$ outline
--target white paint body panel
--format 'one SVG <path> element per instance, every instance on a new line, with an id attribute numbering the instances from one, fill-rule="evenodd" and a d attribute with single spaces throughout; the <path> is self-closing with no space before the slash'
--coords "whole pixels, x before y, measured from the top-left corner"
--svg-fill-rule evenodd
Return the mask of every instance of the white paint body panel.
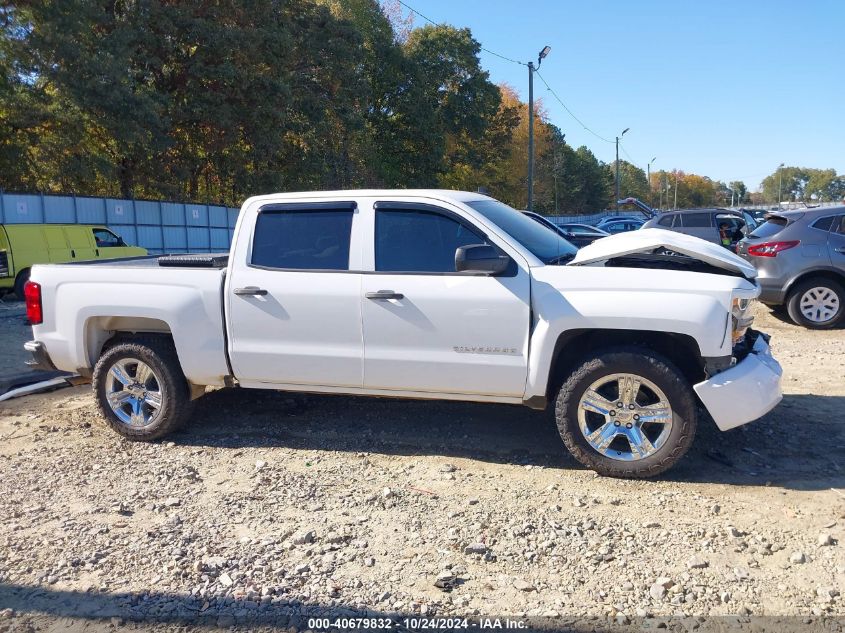
<path id="1" fill-rule="evenodd" d="M 472 193 L 410 190 L 295 193 L 255 197 L 245 201 L 235 231 L 228 270 L 121 266 L 112 264 L 36 266 L 31 278 L 42 285 L 45 321 L 33 331 L 59 370 L 91 369 L 108 332 L 96 332 L 91 323 L 119 326 L 121 319 L 141 318 L 163 323 L 162 330 L 171 331 L 185 376 L 194 384 L 221 385 L 229 374 L 227 353 L 240 386 L 314 392 L 452 399 L 515 403 L 546 394 L 555 344 L 561 335 L 572 330 L 617 329 L 676 333 L 694 338 L 702 356 L 723 356 L 731 354 L 731 305 L 734 297 L 754 298 L 759 292 L 755 284 L 741 277 L 680 271 L 603 267 L 603 259 L 660 245 L 745 274 L 733 255 L 716 245 L 668 231 L 641 231 L 602 239 L 581 250 L 574 266 L 548 266 L 464 202 L 485 197 Z M 391 274 L 375 272 L 373 248 L 374 203 L 378 201 L 413 201 L 440 206 L 479 228 L 517 264 L 515 276 L 488 277 L 459 274 Z M 265 203 L 355 201 L 350 248 L 350 272 L 287 271 L 250 267 L 249 256 L 257 212 Z M 720 375 L 728 380 L 701 382 L 695 389 L 722 429 L 745 423 L 780 398 L 780 377 L 763 352 Z M 724 407 L 723 393 L 755 392 L 749 410 Z M 404 299 L 370 300 L 365 293 L 389 289 L 404 294 Z M 235 296 L 235 287 L 256 286 L 269 290 L 266 296 Z"/>
<path id="2" fill-rule="evenodd" d="M 755 343 L 752 353 L 735 366 L 718 374 L 712 378 L 694 385 L 695 391 L 721 431 L 726 431 L 760 418 L 774 408 L 782 399 L 781 381 L 783 372 L 781 367 L 771 354 L 768 344 L 763 337 L 759 337 Z"/>

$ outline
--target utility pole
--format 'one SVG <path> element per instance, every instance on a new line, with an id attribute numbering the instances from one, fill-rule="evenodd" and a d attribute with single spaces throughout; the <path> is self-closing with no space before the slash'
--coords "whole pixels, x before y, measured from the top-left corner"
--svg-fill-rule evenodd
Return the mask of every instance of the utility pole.
<path id="1" fill-rule="evenodd" d="M 619 156 L 619 141 L 630 128 L 625 128 L 619 136 L 616 137 L 616 149 L 615 172 L 615 209 L 619 211 L 620 187 Z"/>
<path id="2" fill-rule="evenodd" d="M 528 132 L 528 176 L 527 199 L 527 210 L 532 212 L 533 204 L 533 184 L 534 162 L 534 111 L 533 88 L 533 74 L 540 66 L 542 61 L 548 54 L 551 50 L 549 46 L 545 46 L 538 55 L 537 67 L 532 62 L 528 62 L 529 78 Z"/>
<path id="3" fill-rule="evenodd" d="M 675 176 L 675 183 L 674 196 L 674 200 L 673 209 L 677 209 L 677 200 L 678 178 L 678 173 L 676 169 Z"/>
<path id="4" fill-rule="evenodd" d="M 650 170 L 651 164 L 657 159 L 654 156 L 649 162 L 647 166 L 647 173 L 648 195 L 648 203 L 650 207 L 653 203 L 653 197 L 651 184 L 650 177 Z"/>
<path id="5" fill-rule="evenodd" d="M 781 206 L 782 194 L 782 170 L 784 166 L 783 162 L 778 166 L 779 180 L 778 203 L 778 210 Z"/>

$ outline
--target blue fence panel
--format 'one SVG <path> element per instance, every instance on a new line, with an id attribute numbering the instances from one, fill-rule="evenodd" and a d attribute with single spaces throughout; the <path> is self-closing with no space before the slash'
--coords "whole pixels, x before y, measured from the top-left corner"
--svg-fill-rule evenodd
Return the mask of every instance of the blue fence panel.
<path id="1" fill-rule="evenodd" d="M 149 249 L 161 250 L 164 248 L 162 231 L 161 226 L 143 226 L 139 225 L 137 228 L 137 245 Z"/>
<path id="2" fill-rule="evenodd" d="M 209 229 L 205 227 L 200 228 L 188 227 L 187 232 L 187 248 L 193 252 L 198 251 L 203 251 L 208 252 L 210 249 L 210 240 Z"/>
<path id="3" fill-rule="evenodd" d="M 214 205 L 105 198 L 6 193 L 0 192 L 0 223 L 34 223 L 107 225 L 128 244 L 144 247 L 152 254 L 167 252 L 221 252 L 229 249 L 239 209 Z"/>
<path id="4" fill-rule="evenodd" d="M 210 231 L 211 246 L 210 250 L 213 252 L 219 251 L 228 250 L 230 246 L 231 240 L 229 229 L 211 228 Z"/>
<path id="5" fill-rule="evenodd" d="M 4 215 L 3 222 L 10 224 L 43 223 L 44 219 L 41 196 L 30 194 L 2 194 Z"/>
<path id="6" fill-rule="evenodd" d="M 101 198 L 76 198 L 76 223 L 89 224 L 106 224 L 108 220 L 105 201 Z"/>
<path id="7" fill-rule="evenodd" d="M 184 204 L 185 214 L 185 224 L 189 226 L 204 227 L 209 227 L 208 212 L 208 208 L 204 205 Z"/>
<path id="8" fill-rule="evenodd" d="M 136 227 L 129 225 L 123 225 L 109 224 L 108 226 L 113 232 L 122 237 L 125 243 L 131 245 L 139 244 Z"/>
<path id="9" fill-rule="evenodd" d="M 109 199 L 104 199 L 107 215 L 107 222 L 110 224 L 118 224 L 122 225 L 135 223 L 135 215 L 134 204 L 132 200 Z"/>
<path id="10" fill-rule="evenodd" d="M 166 226 L 185 226 L 185 216 L 184 205 L 177 203 L 161 203 L 161 223 Z"/>
<path id="11" fill-rule="evenodd" d="M 185 226 L 162 226 L 162 230 L 164 246 L 165 251 L 170 253 L 184 251 L 188 246 Z"/>
<path id="12" fill-rule="evenodd" d="M 44 219 L 45 223 L 62 224 L 71 224 L 76 223 L 76 211 L 73 197 L 55 196 L 42 199 Z"/>
<path id="13" fill-rule="evenodd" d="M 135 201 L 135 215 L 137 224 L 160 226 L 162 223 L 160 207 L 160 202 L 146 201 Z"/>
<path id="14" fill-rule="evenodd" d="M 209 206 L 208 209 L 209 225 L 213 227 L 228 227 L 227 211 L 227 207 L 215 206 Z"/>

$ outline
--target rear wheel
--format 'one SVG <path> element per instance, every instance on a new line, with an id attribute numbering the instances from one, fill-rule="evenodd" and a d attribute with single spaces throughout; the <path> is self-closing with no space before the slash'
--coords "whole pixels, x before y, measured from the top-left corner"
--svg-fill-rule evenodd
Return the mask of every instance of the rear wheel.
<path id="1" fill-rule="evenodd" d="M 821 277 L 804 280 L 791 290 L 786 303 L 789 316 L 797 324 L 813 329 L 825 329 L 834 327 L 841 323 L 845 314 L 845 290 L 842 285 L 833 280 Z"/>
<path id="2" fill-rule="evenodd" d="M 98 406 L 109 427 L 130 440 L 151 440 L 159 438 L 177 429 L 185 422 L 192 408 L 189 386 L 183 374 L 172 342 L 155 336 L 116 344 L 105 352 L 98 361 L 94 371 L 93 385 Z"/>
<path id="3" fill-rule="evenodd" d="M 693 441 L 696 425 L 696 408 L 690 385 L 678 369 L 668 360 L 646 349 L 634 348 L 622 348 L 608 351 L 586 360 L 568 377 L 561 387 L 556 400 L 556 420 L 561 437 L 573 456 L 582 464 L 605 476 L 639 478 L 654 476 L 670 468 L 686 453 Z"/>
<path id="4" fill-rule="evenodd" d="M 30 269 L 25 269 L 20 271 L 16 277 L 14 287 L 14 291 L 18 299 L 22 301 L 25 300 L 24 290 L 25 284 L 29 281 L 30 277 Z"/>

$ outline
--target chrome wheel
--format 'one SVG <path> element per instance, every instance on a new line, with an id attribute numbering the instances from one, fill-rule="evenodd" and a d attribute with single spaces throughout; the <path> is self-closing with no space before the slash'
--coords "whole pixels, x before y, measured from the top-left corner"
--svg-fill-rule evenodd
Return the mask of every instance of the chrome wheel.
<path id="1" fill-rule="evenodd" d="M 838 311 L 840 306 L 840 300 L 837 294 L 832 289 L 821 286 L 811 288 L 805 291 L 801 297 L 799 303 L 801 314 L 808 320 L 814 323 L 824 323 L 834 318 Z"/>
<path id="2" fill-rule="evenodd" d="M 592 448 L 602 455 L 619 461 L 637 461 L 652 455 L 664 445 L 670 434 L 673 422 L 673 413 L 668 399 L 661 389 L 649 380 L 635 374 L 619 373 L 605 376 L 593 382 L 581 397 L 578 407 L 578 421 L 581 432 Z"/>
<path id="3" fill-rule="evenodd" d="M 108 370 L 105 393 L 109 406 L 117 418 L 125 424 L 136 428 L 148 426 L 155 421 L 161 409 L 162 401 L 161 383 L 158 377 L 149 365 L 139 360 L 131 358 L 123 358 L 115 362 Z"/>

